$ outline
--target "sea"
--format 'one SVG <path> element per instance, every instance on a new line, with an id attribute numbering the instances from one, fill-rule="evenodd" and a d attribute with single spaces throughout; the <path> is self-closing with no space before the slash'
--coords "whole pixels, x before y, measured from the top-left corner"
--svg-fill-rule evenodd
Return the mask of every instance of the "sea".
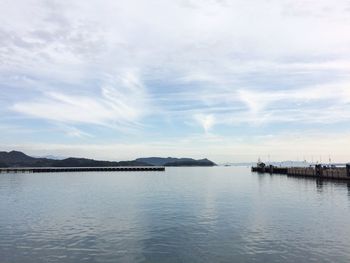
<path id="1" fill-rule="evenodd" d="M 350 262 L 350 183 L 291 177 L 284 175 L 257 174 L 251 172 L 249 167 L 167 167 L 165 172 L 123 172 L 27 173 L 0 174 L 0 263 L 81 262 L 148 262 L 152 263 L 205 262 L 346 262 Z"/>

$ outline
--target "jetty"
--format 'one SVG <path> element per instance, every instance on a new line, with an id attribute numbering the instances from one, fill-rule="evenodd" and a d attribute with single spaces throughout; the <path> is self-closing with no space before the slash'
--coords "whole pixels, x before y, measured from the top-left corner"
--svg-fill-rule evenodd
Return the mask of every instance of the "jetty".
<path id="1" fill-rule="evenodd" d="M 303 177 L 309 177 L 323 179 L 346 180 L 350 180 L 350 164 L 347 164 L 342 167 L 337 166 L 333 165 L 327 165 L 317 164 L 313 166 L 305 167 L 280 167 L 271 165 L 267 165 L 260 161 L 257 165 L 251 168 L 252 172 L 262 173 L 277 174 L 282 174 L 290 176 Z"/>
<path id="2" fill-rule="evenodd" d="M 20 167 L 4 168 L 0 168 L 0 173 L 43 173 L 66 172 L 123 172 L 144 171 L 165 171 L 165 166 L 126 166 L 122 167 L 121 165 L 116 167 Z"/>

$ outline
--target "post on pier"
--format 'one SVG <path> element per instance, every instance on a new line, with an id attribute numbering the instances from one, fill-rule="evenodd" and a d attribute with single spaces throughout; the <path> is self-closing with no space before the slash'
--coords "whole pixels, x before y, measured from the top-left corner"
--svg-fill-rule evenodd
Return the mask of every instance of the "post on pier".
<path id="1" fill-rule="evenodd" d="M 318 176 L 322 177 L 323 173 L 323 168 L 321 164 L 318 164 L 315 166 L 316 176 Z"/>
<path id="2" fill-rule="evenodd" d="M 347 177 L 350 177 L 350 164 L 346 164 L 346 173 Z"/>

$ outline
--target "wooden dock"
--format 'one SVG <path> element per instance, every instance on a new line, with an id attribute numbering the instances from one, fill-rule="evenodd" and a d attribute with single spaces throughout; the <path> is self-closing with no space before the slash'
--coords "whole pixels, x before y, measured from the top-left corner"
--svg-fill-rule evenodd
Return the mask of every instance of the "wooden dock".
<path id="1" fill-rule="evenodd" d="M 323 179 L 344 180 L 350 180 L 350 164 L 348 164 L 344 167 L 338 167 L 322 165 L 318 165 L 307 167 L 279 167 L 271 165 L 266 166 L 264 163 L 260 163 L 256 166 L 251 168 L 252 172 L 264 173 L 275 174 L 284 174 L 289 176 L 302 177 L 307 177 Z"/>
<path id="2" fill-rule="evenodd" d="M 64 172 L 116 172 L 149 171 L 165 171 L 165 166 L 129 166 L 127 167 L 20 167 L 4 168 L 0 168 L 0 173 L 43 173 Z"/>

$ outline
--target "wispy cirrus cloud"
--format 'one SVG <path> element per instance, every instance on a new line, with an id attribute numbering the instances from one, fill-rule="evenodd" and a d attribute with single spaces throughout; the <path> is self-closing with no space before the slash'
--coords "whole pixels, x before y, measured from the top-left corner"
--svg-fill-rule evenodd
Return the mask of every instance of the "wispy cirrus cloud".
<path id="1" fill-rule="evenodd" d="M 121 140 L 131 144 L 136 140 L 148 142 L 155 138 L 161 141 L 190 138 L 201 130 L 203 137 L 198 136 L 196 147 L 201 150 L 200 139 L 204 145 L 210 136 L 227 140 L 233 137 L 244 138 L 248 133 L 252 141 L 267 133 L 277 136 L 289 128 L 304 134 L 315 126 L 326 136 L 330 129 L 339 129 L 345 134 L 350 128 L 346 123 L 350 121 L 350 75 L 350 21 L 349 4 L 347 0 L 338 0 L 336 7 L 331 0 L 295 0 L 247 1 L 243 0 L 223 1 L 207 0 L 91 1 L 78 0 L 73 2 L 35 0 L 21 1 L 1 1 L 0 35 L 0 115 L 6 127 L 21 127 L 39 135 L 28 138 L 39 143 L 43 140 L 47 142 L 58 141 L 65 144 L 74 137 L 77 141 L 88 138 L 101 143 L 110 143 Z M 57 129 L 67 136 L 57 138 L 44 130 Z M 2 134 L 16 142 L 20 138 L 2 129 Z"/>
<path id="2" fill-rule="evenodd" d="M 12 110 L 31 117 L 71 124 L 85 123 L 106 126 L 116 128 L 121 130 L 126 127 L 131 128 L 138 123 L 139 119 L 149 113 L 150 107 L 143 85 L 133 73 L 127 72 L 126 74 L 117 78 L 109 77 L 100 89 L 100 93 L 93 96 L 86 96 L 79 94 L 72 94 L 57 92 L 58 91 L 45 92 L 37 99 L 34 98 L 30 101 L 17 102 L 12 106 Z"/>

